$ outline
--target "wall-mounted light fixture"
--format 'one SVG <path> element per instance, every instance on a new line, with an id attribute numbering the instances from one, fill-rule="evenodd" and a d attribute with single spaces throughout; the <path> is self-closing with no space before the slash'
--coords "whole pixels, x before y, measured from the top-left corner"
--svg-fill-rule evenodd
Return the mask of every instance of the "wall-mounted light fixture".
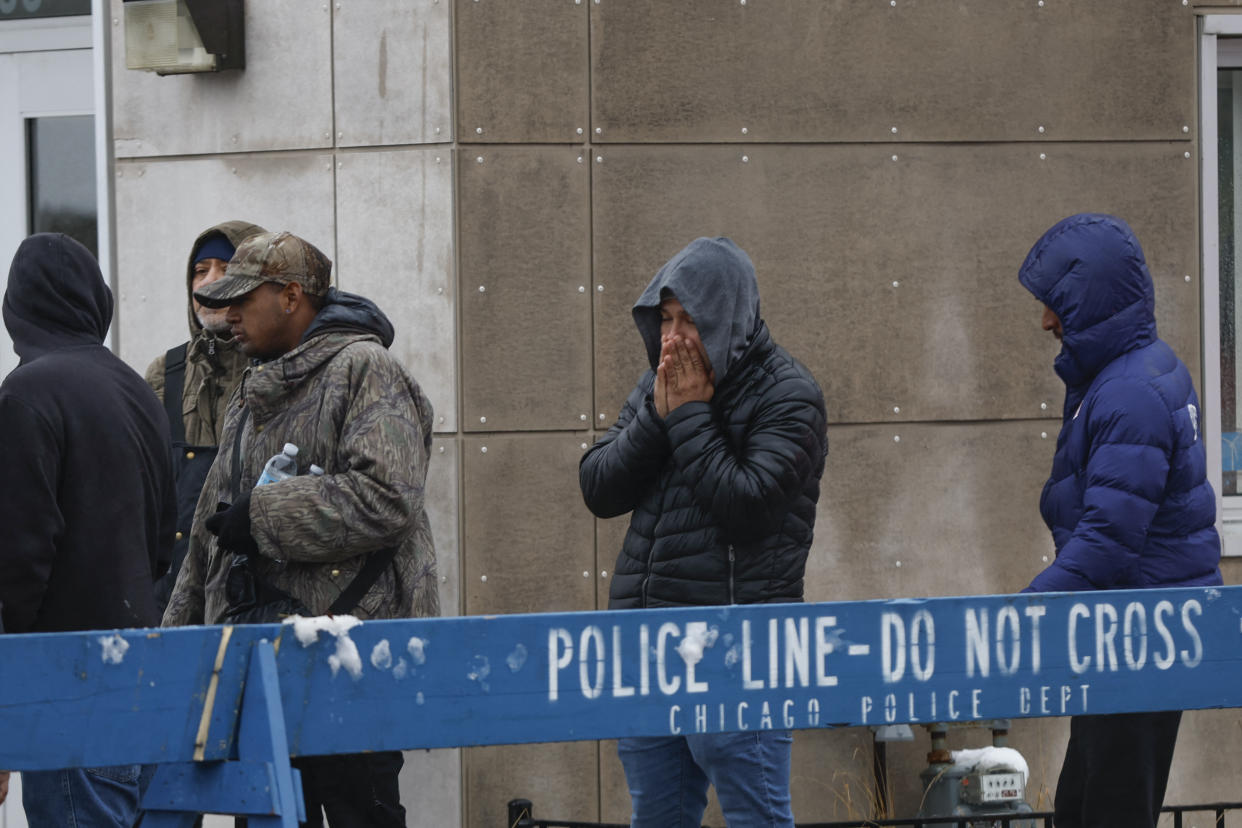
<path id="1" fill-rule="evenodd" d="M 155 71 L 159 75 L 243 69 L 245 64 L 244 37 L 244 0 L 123 0 L 127 68 Z"/>

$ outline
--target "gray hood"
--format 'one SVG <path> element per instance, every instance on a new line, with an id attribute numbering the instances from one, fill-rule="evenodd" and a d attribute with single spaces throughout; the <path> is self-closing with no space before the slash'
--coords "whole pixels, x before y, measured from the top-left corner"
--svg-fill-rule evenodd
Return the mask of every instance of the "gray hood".
<path id="1" fill-rule="evenodd" d="M 761 322 L 758 289 L 753 265 L 747 254 L 726 237 L 709 238 L 703 237 L 693 241 L 666 263 L 655 276 L 634 305 L 632 313 L 647 350 L 650 364 L 654 369 L 660 354 L 660 306 L 663 291 L 671 292 L 693 318 L 719 384 L 745 351 Z"/>

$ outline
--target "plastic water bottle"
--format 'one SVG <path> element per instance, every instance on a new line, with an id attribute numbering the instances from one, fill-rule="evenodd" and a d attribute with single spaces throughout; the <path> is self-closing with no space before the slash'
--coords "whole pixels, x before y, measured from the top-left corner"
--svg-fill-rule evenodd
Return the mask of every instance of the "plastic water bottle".
<path id="1" fill-rule="evenodd" d="M 281 453 L 274 455 L 266 464 L 261 475 L 256 483 L 256 487 L 284 480 L 297 475 L 297 461 L 298 447 L 291 443 L 285 443 Z"/>
<path id="2" fill-rule="evenodd" d="M 323 468 L 315 464 L 311 464 L 308 471 L 311 476 L 322 476 L 326 473 Z"/>

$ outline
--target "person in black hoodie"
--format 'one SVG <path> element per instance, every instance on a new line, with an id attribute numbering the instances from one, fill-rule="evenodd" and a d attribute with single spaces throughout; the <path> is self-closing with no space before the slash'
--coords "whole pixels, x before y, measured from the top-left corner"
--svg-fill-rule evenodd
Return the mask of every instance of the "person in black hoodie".
<path id="1" fill-rule="evenodd" d="M 112 318 L 113 298 L 90 251 L 62 234 L 37 234 L 25 240 L 14 255 L 3 300 L 3 319 L 21 363 L 0 384 L 0 523 L 7 535 L 0 549 L 0 614 L 6 634 L 158 626 L 153 581 L 167 568 L 173 542 L 175 505 L 168 427 L 161 405 L 143 379 L 102 344 Z M 137 814 L 139 765 L 23 773 L 23 800 L 30 828 L 72 825 L 131 826 Z"/>
<path id="2" fill-rule="evenodd" d="M 581 458 L 580 485 L 587 507 L 602 519 L 633 512 L 610 586 L 609 609 L 792 602 L 802 601 L 804 575 L 827 450 L 826 411 L 820 388 L 807 369 L 773 341 L 759 313 L 759 295 L 753 266 L 748 256 L 728 238 L 699 238 L 678 253 L 657 274 L 632 308 L 651 366 L 629 396 L 615 425 Z M 742 732 L 621 739 L 617 745 L 633 803 L 632 827 L 699 826 L 712 783 L 729 825 L 793 826 L 789 789 L 791 734 L 784 730 L 754 729 Z"/>

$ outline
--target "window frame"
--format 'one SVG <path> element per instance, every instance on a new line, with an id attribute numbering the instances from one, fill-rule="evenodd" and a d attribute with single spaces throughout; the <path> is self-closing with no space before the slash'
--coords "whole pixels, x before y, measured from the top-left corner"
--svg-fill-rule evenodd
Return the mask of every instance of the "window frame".
<path id="1" fill-rule="evenodd" d="M 1218 127 L 1218 71 L 1223 68 L 1242 68 L 1242 13 L 1205 15 L 1199 19 L 1199 60 L 1201 211 L 1200 219 L 1201 247 L 1203 394 L 1208 478 L 1212 481 L 1217 503 L 1217 527 L 1222 539 L 1222 555 L 1242 557 L 1242 494 L 1225 497 L 1223 491 L 1221 368 L 1220 247 Z"/>

